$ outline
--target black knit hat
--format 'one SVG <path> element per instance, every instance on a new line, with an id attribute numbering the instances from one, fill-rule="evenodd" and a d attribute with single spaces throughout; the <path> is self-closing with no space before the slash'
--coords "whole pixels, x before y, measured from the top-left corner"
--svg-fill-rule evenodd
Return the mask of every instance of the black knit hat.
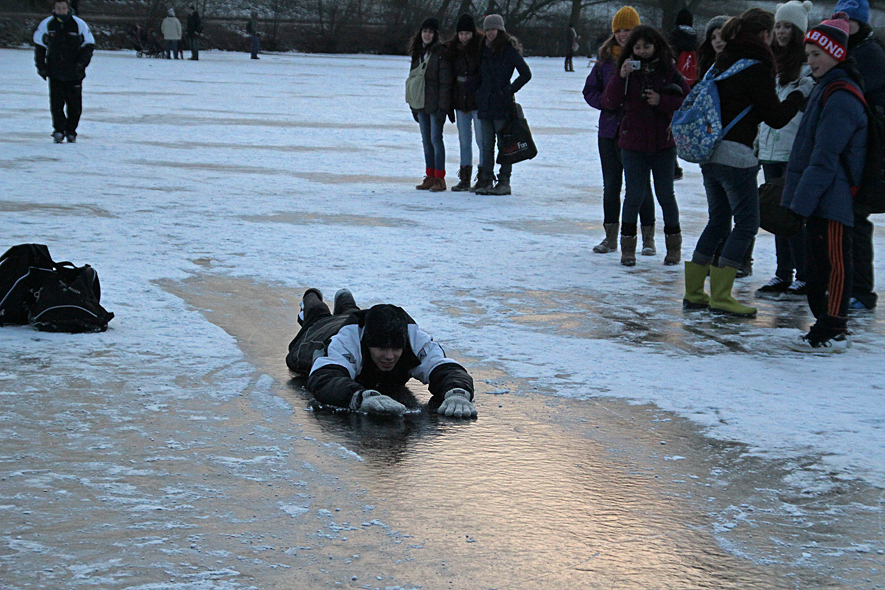
<path id="1" fill-rule="evenodd" d="M 457 22 L 456 31 L 457 32 L 467 31 L 475 33 L 477 29 L 474 19 L 471 15 L 465 13 L 460 16 Z"/>
<path id="2" fill-rule="evenodd" d="M 676 26 L 684 25 L 689 27 L 693 27 L 693 16 L 691 12 L 686 8 L 682 8 L 677 14 L 675 22 Z"/>
<path id="3" fill-rule="evenodd" d="M 405 313 L 401 308 L 388 304 L 379 304 L 369 309 L 365 316 L 364 327 L 362 341 L 367 347 L 404 349 L 408 340 L 408 324 Z"/>
<path id="4" fill-rule="evenodd" d="M 419 30 L 430 29 L 434 31 L 439 32 L 440 24 L 439 20 L 433 17 L 427 17 L 422 23 Z"/>

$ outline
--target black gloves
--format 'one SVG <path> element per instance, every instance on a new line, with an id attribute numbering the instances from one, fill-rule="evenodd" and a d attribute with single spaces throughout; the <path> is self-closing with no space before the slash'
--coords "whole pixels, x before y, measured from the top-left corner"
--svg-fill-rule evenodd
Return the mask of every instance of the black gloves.
<path id="1" fill-rule="evenodd" d="M 38 74 L 42 79 L 46 80 L 48 76 L 47 72 L 45 68 L 38 68 Z"/>

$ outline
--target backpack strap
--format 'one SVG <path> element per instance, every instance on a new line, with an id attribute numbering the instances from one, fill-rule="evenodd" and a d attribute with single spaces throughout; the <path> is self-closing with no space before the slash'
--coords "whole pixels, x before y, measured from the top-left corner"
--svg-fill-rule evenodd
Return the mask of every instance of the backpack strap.
<path id="1" fill-rule="evenodd" d="M 862 92 L 854 85 L 844 80 L 838 80 L 829 84 L 824 90 L 821 102 L 821 110 L 825 106 L 826 102 L 831 95 L 840 90 L 844 90 L 855 96 L 862 104 L 867 114 L 868 122 L 873 120 L 870 108 Z M 851 193 L 853 197 L 858 191 L 860 187 L 859 183 L 856 183 L 850 169 L 849 163 L 844 152 L 839 155 L 840 162 L 845 172 L 851 187 Z M 869 129 L 868 133 L 874 132 L 874 129 Z"/>
<path id="2" fill-rule="evenodd" d="M 726 126 L 723 129 L 721 135 L 724 138 L 731 129 L 745 116 L 751 111 L 754 105 L 750 104 L 740 113 Z"/>

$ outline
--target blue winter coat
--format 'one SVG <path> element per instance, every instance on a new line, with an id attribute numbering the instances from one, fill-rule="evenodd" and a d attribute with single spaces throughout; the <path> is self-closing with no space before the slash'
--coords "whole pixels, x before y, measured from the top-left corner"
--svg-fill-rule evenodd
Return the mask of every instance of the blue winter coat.
<path id="1" fill-rule="evenodd" d="M 610 58 L 603 61 L 597 61 L 587 78 L 583 91 L 583 95 L 588 105 L 601 111 L 598 126 L 598 137 L 613 139 L 618 137 L 618 130 L 623 110 L 609 110 L 602 107 L 602 96 L 608 82 L 617 72 L 616 60 Z"/>
<path id="2" fill-rule="evenodd" d="M 531 79 L 532 75 L 529 67 L 517 49 L 510 43 L 506 43 L 500 53 L 494 53 L 487 45 L 483 45 L 480 64 L 480 85 L 476 93 L 478 115 L 479 119 L 506 120 L 511 118 L 513 111 L 512 106 L 515 94 Z M 519 76 L 511 83 L 514 70 L 519 71 Z"/>
<path id="3" fill-rule="evenodd" d="M 813 90 L 794 142 L 787 169 L 782 203 L 803 217 L 816 217 L 833 220 L 848 226 L 854 226 L 852 187 L 839 156 L 843 154 L 851 169 L 851 175 L 858 183 L 862 175 L 866 153 L 867 131 L 867 118 L 865 109 L 856 96 L 844 90 L 834 92 L 822 106 L 822 99 L 826 86 L 838 80 L 844 80 L 860 88 L 845 69 L 837 66 L 824 75 Z"/>

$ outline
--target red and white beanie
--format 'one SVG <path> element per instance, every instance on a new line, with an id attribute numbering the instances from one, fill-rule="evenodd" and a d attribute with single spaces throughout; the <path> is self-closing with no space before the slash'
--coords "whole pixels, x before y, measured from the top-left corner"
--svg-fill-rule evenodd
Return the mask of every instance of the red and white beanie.
<path id="1" fill-rule="evenodd" d="M 841 12 L 833 15 L 832 19 L 823 21 L 823 22 L 810 30 L 805 37 L 804 42 L 816 45 L 833 58 L 840 62 L 846 60 L 849 34 L 848 14 Z"/>

